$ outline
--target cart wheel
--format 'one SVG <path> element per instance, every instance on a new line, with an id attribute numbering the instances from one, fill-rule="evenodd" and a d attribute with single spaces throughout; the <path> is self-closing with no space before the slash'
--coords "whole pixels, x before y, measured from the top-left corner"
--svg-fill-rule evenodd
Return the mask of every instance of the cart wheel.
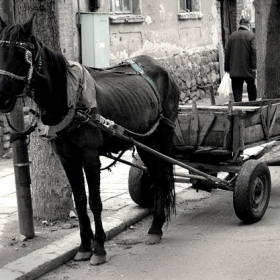
<path id="1" fill-rule="evenodd" d="M 238 218 L 244 222 L 249 224 L 254 223 L 258 221 L 262 218 L 266 211 L 269 202 L 271 190 L 271 178 L 269 169 L 266 163 L 256 160 L 249 160 L 244 163 L 239 172 L 237 176 L 235 184 L 235 188 L 233 196 L 233 201 L 235 212 Z"/>
<path id="2" fill-rule="evenodd" d="M 132 200 L 141 207 L 146 208 L 152 207 L 154 204 L 154 189 L 152 188 L 152 184 L 148 173 L 138 168 L 132 166 L 130 169 L 129 174 L 128 183 L 129 193 Z M 143 165 L 142 161 L 138 155 L 136 155 L 136 156 L 133 160 L 133 164 Z"/>

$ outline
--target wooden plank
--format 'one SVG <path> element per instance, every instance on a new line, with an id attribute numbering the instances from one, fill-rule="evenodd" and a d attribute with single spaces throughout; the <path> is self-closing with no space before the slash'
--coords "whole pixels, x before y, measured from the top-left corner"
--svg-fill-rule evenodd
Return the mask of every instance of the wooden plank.
<path id="1" fill-rule="evenodd" d="M 269 129 L 271 123 L 272 113 L 272 105 L 270 102 L 267 108 L 267 128 Z"/>
<path id="2" fill-rule="evenodd" d="M 185 114 L 181 114 L 183 115 L 178 115 L 178 121 L 180 125 L 182 136 L 183 134 L 183 140 L 185 144 L 185 145 L 189 146 L 189 129 L 190 125 L 191 115 Z"/>
<path id="3" fill-rule="evenodd" d="M 216 131 L 224 131 L 228 117 L 228 115 L 226 114 L 218 114 L 209 112 L 207 112 L 202 113 L 198 113 L 199 122 L 199 126 L 201 130 L 202 128 L 207 121 L 209 117 L 210 114 L 213 114 L 215 116 L 215 120 L 211 128 L 211 130 Z M 188 124 L 190 123 L 191 115 L 192 114 L 181 114 L 178 116 L 178 120 L 180 124 L 181 130 L 182 131 L 188 129 Z"/>
<path id="4" fill-rule="evenodd" d="M 244 119 L 240 119 L 239 128 L 239 133 L 240 137 L 239 142 L 239 148 L 242 149 L 244 148 L 245 144 L 245 130 Z"/>
<path id="5" fill-rule="evenodd" d="M 261 123 L 263 131 L 264 137 L 267 141 L 268 138 L 268 129 L 266 119 L 265 113 L 263 110 L 261 113 Z"/>
<path id="6" fill-rule="evenodd" d="M 196 102 L 194 101 L 193 100 L 192 107 L 192 113 L 190 125 L 189 136 L 190 145 L 193 146 L 197 146 L 198 142 L 199 125 L 199 121 L 198 117 L 197 110 Z"/>
<path id="7" fill-rule="evenodd" d="M 197 107 L 198 112 L 203 111 L 222 112 L 227 112 L 228 110 L 228 106 L 224 105 L 201 105 L 200 103 Z M 236 112 L 252 112 L 259 111 L 261 108 L 261 106 L 234 106 L 235 103 L 233 103 L 233 113 Z M 179 108 L 180 112 L 187 112 L 192 110 L 192 106 L 190 105 L 180 105 Z"/>
<path id="8" fill-rule="evenodd" d="M 226 115 L 218 115 L 214 114 L 215 118 L 213 122 L 210 130 L 205 135 L 204 141 L 200 143 L 202 144 L 200 145 L 206 146 L 211 145 L 209 146 L 217 145 L 217 147 L 223 147 L 224 132 L 226 128 L 226 126 L 228 122 L 228 116 Z M 192 115 L 188 114 L 183 114 L 179 115 L 178 120 L 180 125 L 182 136 L 183 134 L 184 145 L 188 146 L 192 146 L 194 142 L 190 142 L 190 129 L 191 119 Z M 202 131 L 203 127 L 209 118 L 209 113 L 205 114 L 198 114 L 198 131 Z"/>
<path id="9" fill-rule="evenodd" d="M 229 116 L 227 122 L 226 127 L 224 131 L 223 144 L 223 148 L 226 149 L 230 149 L 232 146 L 232 116 Z"/>
<path id="10" fill-rule="evenodd" d="M 261 124 L 259 124 L 254 126 L 248 127 L 246 128 L 244 134 L 244 144 L 247 145 L 253 143 L 259 142 L 265 140 L 266 140 L 265 137 L 263 127 Z"/>
<path id="11" fill-rule="evenodd" d="M 210 130 L 206 136 L 204 140 L 203 145 L 205 147 L 209 146 L 213 146 L 221 148 L 223 147 L 224 135 L 224 131 L 214 131 Z"/>
<path id="12" fill-rule="evenodd" d="M 175 122 L 176 125 L 175 130 L 175 135 L 179 143 L 178 144 L 183 146 L 184 144 L 185 146 L 184 139 L 180 126 L 178 119 L 178 117 Z"/>
<path id="13" fill-rule="evenodd" d="M 233 135 L 232 150 L 234 154 L 238 152 L 240 145 L 239 141 L 240 139 L 240 117 L 238 116 L 233 116 Z"/>
<path id="14" fill-rule="evenodd" d="M 276 120 L 279 119 L 280 115 L 279 107 L 275 108 L 275 109 L 272 119 L 269 129 L 268 136 L 270 137 L 272 135 L 274 128 Z M 279 133 L 280 135 L 280 130 Z"/>
<path id="15" fill-rule="evenodd" d="M 280 103 L 280 98 L 276 99 L 268 99 L 252 101 L 244 102 L 234 102 L 234 106 L 263 106 L 267 105 L 272 104 Z"/>
<path id="16" fill-rule="evenodd" d="M 202 128 L 199 135 L 198 144 L 199 146 L 202 145 L 203 141 L 204 141 L 205 137 L 208 133 L 215 119 L 216 118 L 214 114 L 212 113 L 207 116 L 207 119 Z"/>

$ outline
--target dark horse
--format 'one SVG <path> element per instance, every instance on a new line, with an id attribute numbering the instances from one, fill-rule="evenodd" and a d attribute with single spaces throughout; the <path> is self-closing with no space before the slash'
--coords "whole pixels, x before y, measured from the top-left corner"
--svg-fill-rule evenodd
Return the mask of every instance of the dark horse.
<path id="1" fill-rule="evenodd" d="M 107 120 L 111 120 L 128 131 L 146 136 L 139 138 L 140 142 L 166 155 L 171 155 L 174 127 L 173 125 L 178 113 L 179 89 L 169 73 L 153 59 L 147 56 L 139 56 L 132 59 L 139 69 L 140 74 L 127 62 L 105 70 L 86 68 L 94 86 L 91 90 L 96 96 L 97 108 L 84 108 L 77 103 L 74 107 L 75 114 L 65 129 L 52 141 L 71 185 L 80 225 L 81 244 L 74 260 L 86 260 L 91 259 L 91 264 L 96 265 L 106 261 L 106 253 L 104 246 L 106 236 L 103 229 L 101 217 L 102 205 L 100 194 L 100 155 L 118 152 L 131 147 L 131 143 L 118 138 L 112 133 L 108 133 L 102 129 L 101 121 L 98 126 L 91 116 L 100 116 Z M 13 109 L 17 98 L 27 95 L 39 105 L 42 123 L 52 128 L 62 123 L 69 117 L 68 83 L 69 79 L 69 63 L 62 54 L 53 51 L 47 47 L 32 34 L 33 18 L 24 24 L 7 25 L 1 19 L 0 38 L 0 112 L 7 113 Z M 138 153 L 148 169 L 155 190 L 154 207 L 154 217 L 146 239 L 146 244 L 154 244 L 159 243 L 162 236 L 162 227 L 166 220 L 175 206 L 173 171 L 173 165 L 158 158 L 139 148 Z M 95 234 L 93 234 L 87 212 L 87 199 L 83 174 L 83 169 L 87 179 L 89 195 L 89 206 L 94 215 L 95 227 Z M 78 111 L 86 113 L 84 120 L 79 122 Z"/>

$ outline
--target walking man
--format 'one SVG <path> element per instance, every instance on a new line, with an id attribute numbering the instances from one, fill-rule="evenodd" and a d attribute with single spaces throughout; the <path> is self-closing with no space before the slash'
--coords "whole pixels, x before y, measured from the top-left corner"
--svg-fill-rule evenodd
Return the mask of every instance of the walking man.
<path id="1" fill-rule="evenodd" d="M 243 87 L 244 81 L 247 83 L 247 88 L 249 101 L 253 101 L 257 99 L 257 94 L 255 81 L 256 75 L 256 47 L 255 34 L 249 30 L 250 22 L 248 19 L 242 18 L 239 24 L 240 24 L 239 29 L 231 34 L 228 41 L 225 53 L 225 71 L 229 72 L 232 82 L 233 97 L 235 102 L 241 102 L 242 100 Z"/>

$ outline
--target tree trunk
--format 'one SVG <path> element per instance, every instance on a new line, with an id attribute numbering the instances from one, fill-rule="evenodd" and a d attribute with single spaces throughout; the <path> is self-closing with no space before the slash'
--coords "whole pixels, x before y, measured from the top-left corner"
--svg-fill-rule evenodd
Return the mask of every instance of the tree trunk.
<path id="1" fill-rule="evenodd" d="M 278 0 L 268 0 L 264 1 L 260 0 L 255 0 L 256 16 L 256 30 L 257 52 L 257 65 L 258 75 L 257 79 L 258 89 L 258 97 L 268 98 L 271 99 L 280 97 L 280 65 L 278 62 L 280 59 L 279 44 L 280 46 L 280 19 L 279 21 L 280 13 L 280 4 Z"/>
<path id="2" fill-rule="evenodd" d="M 62 219 L 68 216 L 73 204 L 71 197 L 71 190 L 67 179 L 58 158 L 51 147 L 51 143 L 40 139 L 36 132 L 32 134 L 29 149 L 31 163 L 31 181 L 34 217 L 50 221 Z M 21 23 L 26 22 L 36 12 L 34 28 L 34 34 L 48 46 L 59 52 L 59 31 L 57 19 L 57 1 L 53 0 L 15 0 L 15 7 L 16 20 Z"/>

